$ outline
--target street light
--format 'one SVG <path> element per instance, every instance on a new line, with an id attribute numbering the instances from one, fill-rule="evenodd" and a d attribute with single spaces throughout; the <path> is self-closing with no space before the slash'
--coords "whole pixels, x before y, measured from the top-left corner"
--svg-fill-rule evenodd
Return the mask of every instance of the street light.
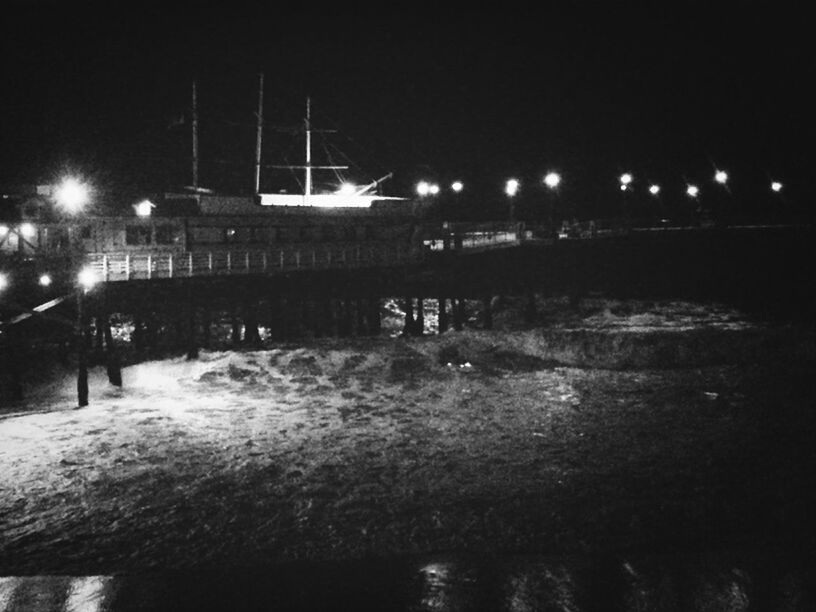
<path id="1" fill-rule="evenodd" d="M 648 190 L 651 195 L 656 196 L 660 193 L 660 186 L 656 184 L 651 184 Z"/>
<path id="2" fill-rule="evenodd" d="M 428 182 L 424 181 L 420 181 L 415 188 L 419 196 L 427 196 L 430 190 L 430 186 Z"/>
<path id="3" fill-rule="evenodd" d="M 544 178 L 544 182 L 548 187 L 552 189 L 556 189 L 559 185 L 561 181 L 561 178 L 559 174 L 555 172 L 549 172 Z"/>
<path id="4" fill-rule="evenodd" d="M 438 194 L 440 189 L 438 185 L 439 184 L 430 184 L 429 187 L 429 193 L 432 195 L 436 195 Z"/>
<path id="5" fill-rule="evenodd" d="M 65 211 L 73 214 L 79 212 L 88 202 L 90 198 L 90 191 L 88 186 L 73 178 L 65 178 L 55 192 L 55 198 L 58 205 L 62 207 Z"/>
<path id="6" fill-rule="evenodd" d="M 133 206 L 135 210 L 137 216 L 144 218 L 151 216 L 152 210 L 155 206 L 153 203 L 148 200 L 145 200 Z"/>
<path id="7" fill-rule="evenodd" d="M 512 179 L 507 180 L 505 186 L 505 192 L 509 197 L 513 197 L 517 194 L 520 187 L 520 181 L 514 178 L 510 178 Z"/>
<path id="8" fill-rule="evenodd" d="M 727 183 L 729 177 L 726 171 L 721 170 L 717 170 L 714 175 L 715 181 L 723 185 Z"/>
<path id="9" fill-rule="evenodd" d="M 79 273 L 77 278 L 80 286 L 87 292 L 94 287 L 99 280 L 94 270 L 90 266 L 82 269 Z"/>
<path id="10" fill-rule="evenodd" d="M 454 192 L 461 192 L 463 189 L 463 183 L 460 181 L 456 181 L 452 183 L 451 188 Z"/>
<path id="11" fill-rule="evenodd" d="M 697 197 L 699 193 L 699 189 L 697 186 L 691 184 L 686 187 L 686 193 L 689 197 L 693 198 Z"/>
<path id="12" fill-rule="evenodd" d="M 515 209 L 514 198 L 517 194 L 520 188 L 520 180 L 513 178 L 506 181 L 504 190 L 509 199 L 509 221 L 513 224 L 515 221 Z"/>
<path id="13" fill-rule="evenodd" d="M 629 173 L 623 173 L 619 178 L 621 191 L 626 191 L 631 183 L 633 179 L 632 175 Z"/>
<path id="14" fill-rule="evenodd" d="M 781 191 L 783 187 L 782 183 L 777 181 L 773 181 L 771 184 L 771 190 L 777 193 Z"/>
<path id="15" fill-rule="evenodd" d="M 40 286 L 45 287 L 49 287 L 52 283 L 52 279 L 50 275 L 46 273 L 42 274 L 39 278 L 39 282 Z"/>

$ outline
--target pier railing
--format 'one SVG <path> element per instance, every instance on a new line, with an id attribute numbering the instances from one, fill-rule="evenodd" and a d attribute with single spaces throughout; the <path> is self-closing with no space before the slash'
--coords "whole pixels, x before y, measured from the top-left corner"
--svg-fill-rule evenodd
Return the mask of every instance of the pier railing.
<path id="1" fill-rule="evenodd" d="M 124 252 L 87 255 L 85 262 L 103 282 L 259 274 L 270 275 L 298 271 L 374 267 L 405 264 L 414 261 L 419 255 L 403 244 L 384 244 L 370 245 L 360 244 L 347 246 L 258 250 L 247 249 L 237 250 L 218 250 L 187 252 L 154 252 L 150 253 Z"/>

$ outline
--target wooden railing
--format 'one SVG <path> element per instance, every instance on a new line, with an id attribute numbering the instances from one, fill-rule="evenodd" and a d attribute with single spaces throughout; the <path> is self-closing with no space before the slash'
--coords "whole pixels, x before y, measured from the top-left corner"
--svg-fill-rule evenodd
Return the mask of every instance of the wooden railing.
<path id="1" fill-rule="evenodd" d="M 421 255 L 412 252 L 406 244 L 380 244 L 372 245 L 360 244 L 347 246 L 259 250 L 218 250 L 187 252 L 121 253 L 90 254 L 86 256 L 85 262 L 101 281 L 107 282 L 233 275 L 264 274 L 277 274 L 297 271 L 373 267 L 405 264 L 415 260 Z"/>

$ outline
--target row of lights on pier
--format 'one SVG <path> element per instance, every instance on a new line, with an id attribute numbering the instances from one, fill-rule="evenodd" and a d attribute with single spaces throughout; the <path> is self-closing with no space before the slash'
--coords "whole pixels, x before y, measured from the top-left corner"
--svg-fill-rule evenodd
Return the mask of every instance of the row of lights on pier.
<path id="1" fill-rule="evenodd" d="M 438 194 L 440 189 L 438 184 L 421 181 L 416 186 L 417 194 L 423 197 Z M 547 187 L 553 190 L 557 189 L 561 182 L 561 176 L 556 172 L 548 172 L 542 181 Z M 619 178 L 619 187 L 622 192 L 632 191 L 634 178 L 631 173 L 622 173 Z M 506 195 L 513 197 L 519 192 L 521 185 L 519 179 L 511 178 L 506 181 L 504 190 Z M 728 173 L 722 170 L 716 170 L 714 177 L 714 181 L 722 185 L 726 185 L 729 179 Z M 687 184 L 685 192 L 689 197 L 696 198 L 700 192 L 700 188 L 694 184 Z M 658 196 L 661 192 L 661 187 L 658 183 L 649 184 L 648 191 L 652 196 Z M 769 188 L 774 192 L 780 192 L 784 186 L 778 181 L 772 181 Z M 460 180 L 451 184 L 451 189 L 455 192 L 461 192 L 465 186 Z"/>
<path id="2" fill-rule="evenodd" d="M 95 271 L 90 268 L 84 268 L 77 275 L 77 284 L 86 291 L 90 290 L 98 283 L 99 279 Z M 54 281 L 49 273 L 44 273 L 39 276 L 38 283 L 41 287 L 46 288 L 50 287 Z M 7 273 L 0 272 L 0 292 L 8 288 L 10 284 L 10 279 Z"/>

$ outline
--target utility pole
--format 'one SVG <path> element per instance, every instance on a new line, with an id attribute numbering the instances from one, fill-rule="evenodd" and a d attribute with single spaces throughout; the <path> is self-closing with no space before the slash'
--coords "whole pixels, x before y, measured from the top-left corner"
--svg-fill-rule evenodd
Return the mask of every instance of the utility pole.
<path id="1" fill-rule="evenodd" d="M 260 72 L 259 77 L 259 92 L 257 118 L 256 146 L 254 188 L 254 192 L 257 196 L 260 191 L 260 177 L 262 150 L 263 113 L 264 74 Z"/>
<path id="2" fill-rule="evenodd" d="M 192 130 L 192 184 L 195 190 L 198 188 L 198 124 L 197 101 L 197 87 L 195 79 L 192 83 L 192 116 L 191 120 Z"/>

